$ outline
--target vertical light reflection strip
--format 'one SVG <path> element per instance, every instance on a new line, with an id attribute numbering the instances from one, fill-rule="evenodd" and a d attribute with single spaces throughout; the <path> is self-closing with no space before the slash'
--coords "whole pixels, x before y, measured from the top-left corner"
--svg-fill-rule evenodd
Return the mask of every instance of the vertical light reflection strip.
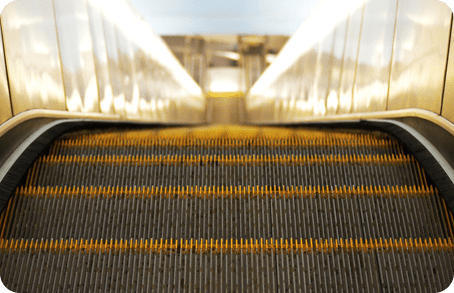
<path id="1" fill-rule="evenodd" d="M 113 93 L 110 76 L 107 52 L 107 46 L 104 31 L 103 16 L 99 0 L 88 0 L 87 4 L 93 47 L 94 59 L 96 74 L 98 85 L 99 105 L 101 113 L 108 114 L 114 114 L 113 99 Z"/>
<path id="2" fill-rule="evenodd" d="M 390 76 L 389 88 L 388 109 L 393 110 L 415 108 L 427 110 L 440 115 L 441 111 L 444 81 L 448 52 L 452 10 L 445 4 L 439 1 L 415 0 L 399 0 L 395 32 L 394 51 Z"/>
<path id="3" fill-rule="evenodd" d="M 357 61 L 357 67 L 354 87 L 352 112 L 358 113 L 378 111 L 386 111 L 389 77 L 393 47 L 394 31 L 396 20 L 397 0 L 370 0 L 365 5 Z"/>
<path id="4" fill-rule="evenodd" d="M 54 4 L 56 23 L 62 66 L 63 78 L 66 95 L 66 102 L 68 111 L 79 112 L 99 112 L 99 107 L 98 88 L 94 64 L 93 49 L 89 24 L 87 7 L 85 0 L 78 1 L 68 0 L 54 0 Z"/>
<path id="5" fill-rule="evenodd" d="M 454 26 L 454 18 L 451 25 L 451 35 L 447 68 L 445 83 L 444 88 L 442 110 L 442 116 L 450 121 L 454 124 L 454 39 L 452 34 Z"/>
<path id="6" fill-rule="evenodd" d="M 100 0 L 98 4 L 103 6 L 103 23 L 106 42 L 107 56 L 110 76 L 111 80 L 113 95 L 113 105 L 115 113 L 124 116 L 125 112 L 124 108 L 125 100 L 123 89 L 123 82 L 119 64 L 119 58 L 117 46 L 117 41 L 115 19 L 120 16 L 116 14 L 118 12 L 115 9 L 117 1 L 113 0 L 110 4 L 103 0 Z"/>
<path id="7" fill-rule="evenodd" d="M 250 96 L 258 95 L 262 92 L 287 69 L 303 54 L 313 46 L 319 40 L 324 38 L 333 28 L 337 22 L 345 18 L 351 10 L 355 10 L 355 7 L 359 7 L 363 4 L 363 0 L 357 0 L 349 1 L 347 5 L 345 2 L 326 0 L 320 2 L 314 11 L 302 25 L 291 39 L 287 43 L 277 56 L 275 61 L 268 67 L 259 79 L 250 90 Z"/>
<path id="8" fill-rule="evenodd" d="M 8 81 L 7 76 L 5 62 L 5 57 L 3 47 L 4 46 L 1 31 L 1 26 L 0 28 L 0 106 L 1 104 L 0 111 L 0 124 L 12 117 L 11 103 L 10 96 Z"/>
<path id="9" fill-rule="evenodd" d="M 32 109 L 66 110 L 65 95 L 63 85 L 62 74 L 52 0 L 35 1 L 31 0 L 13 1 L 5 7 L 1 16 L 5 54 L 10 90 L 13 115 Z"/>

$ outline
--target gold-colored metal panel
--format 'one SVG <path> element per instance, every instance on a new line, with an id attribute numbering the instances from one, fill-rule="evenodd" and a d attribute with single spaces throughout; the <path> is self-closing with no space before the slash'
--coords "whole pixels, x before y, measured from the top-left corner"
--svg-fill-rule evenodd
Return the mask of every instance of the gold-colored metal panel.
<path id="1" fill-rule="evenodd" d="M 331 67 L 329 79 L 329 84 L 327 92 L 326 103 L 326 114 L 336 114 L 339 106 L 339 97 L 340 81 L 342 69 L 342 64 L 344 52 L 346 41 L 347 18 L 343 19 L 336 25 L 334 33 L 333 47 L 331 55 Z"/>
<path id="2" fill-rule="evenodd" d="M 345 50 L 342 63 L 342 70 L 340 80 L 338 114 L 350 113 L 352 108 L 353 87 L 354 85 L 356 69 L 356 64 L 361 27 L 363 15 L 363 6 L 360 7 L 350 13 L 347 22 L 347 26 Z"/>
<path id="3" fill-rule="evenodd" d="M 166 87 L 167 89 L 165 75 L 166 73 L 164 69 L 161 64 L 157 63 L 157 66 L 155 71 L 154 72 L 154 81 L 159 85 L 152 93 L 155 98 L 155 103 L 156 107 L 154 109 L 154 115 L 160 120 L 167 119 L 167 118 L 163 101 L 166 97 Z"/>
<path id="4" fill-rule="evenodd" d="M 21 0 L 9 3 L 4 9 L 1 16 L 6 60 L 11 96 L 13 114 L 16 115 L 29 109 L 43 109 L 66 110 L 65 97 L 55 22 L 52 0 Z"/>
<path id="5" fill-rule="evenodd" d="M 358 54 L 356 76 L 353 95 L 353 111 L 358 113 L 363 112 L 382 111 L 386 110 L 387 104 L 388 90 L 390 67 L 393 45 L 393 40 L 396 14 L 397 4 L 397 0 L 370 0 L 365 4 L 363 21 L 361 31 L 360 41 Z"/>
<path id="6" fill-rule="evenodd" d="M 110 75 L 113 94 L 113 101 L 114 109 L 115 113 L 124 116 L 125 111 L 124 106 L 125 102 L 125 98 L 123 90 L 123 82 L 117 46 L 116 27 L 112 19 L 105 17 L 103 22 L 105 34 L 106 41 L 107 55 Z"/>
<path id="7" fill-rule="evenodd" d="M 155 65 L 152 58 L 152 50 L 154 47 L 154 42 L 155 37 L 151 28 L 144 20 L 138 20 L 136 25 L 138 26 L 137 30 L 140 34 L 141 39 L 135 40 L 136 46 L 140 48 L 134 53 L 134 73 L 139 95 L 138 113 L 142 119 L 151 120 L 155 119 L 153 111 L 151 107 L 151 100 L 153 97 L 153 92 L 158 85 L 154 83 L 152 74 Z"/>
<path id="8" fill-rule="evenodd" d="M 151 56 L 147 56 L 147 63 L 145 64 L 145 68 L 143 68 L 143 77 L 144 87 L 140 88 L 141 97 L 139 105 L 142 117 L 146 119 L 155 120 L 157 119 L 157 105 L 156 107 L 157 90 L 159 87 L 159 83 L 156 79 L 156 70 L 158 65 L 155 61 Z"/>
<path id="9" fill-rule="evenodd" d="M 103 16 L 99 1 L 89 0 L 87 4 L 93 48 L 96 73 L 98 84 L 99 106 L 101 113 L 110 114 L 114 114 L 113 99 L 113 94 L 109 71 L 109 67 L 107 54 L 106 41 L 104 31 Z"/>
<path id="10" fill-rule="evenodd" d="M 443 96 L 443 101 L 441 115 L 445 118 L 454 123 L 454 40 L 451 35 L 449 47 L 449 57 L 447 67 L 445 86 Z M 454 20 L 452 24 L 452 29 L 454 29 Z"/>
<path id="11" fill-rule="evenodd" d="M 442 99 L 445 70 L 451 22 L 451 10 L 444 2 L 433 0 L 399 0 L 396 27 L 390 84 L 388 106 L 388 110 L 415 108 L 424 109 L 440 114 Z"/>
<path id="12" fill-rule="evenodd" d="M 153 87 L 151 86 L 153 82 L 151 73 L 152 71 L 152 61 L 149 55 L 145 51 L 141 50 L 136 54 L 134 59 L 135 65 L 135 73 L 139 90 L 140 95 L 139 100 L 139 109 L 140 117 L 147 119 L 152 119 L 153 113 L 151 107 L 151 100 L 153 91 Z"/>
<path id="13" fill-rule="evenodd" d="M 347 60 L 352 60 L 352 76 L 350 80 L 344 75 L 343 83 L 344 95 L 349 99 L 343 103 L 348 105 L 348 113 L 351 107 L 351 95 L 355 73 L 355 68 L 363 8 L 365 0 L 343 1 L 328 0 L 322 1 L 287 43 L 277 56 L 274 62 L 269 66 L 247 94 L 246 99 L 246 111 L 255 113 L 263 104 L 271 105 L 275 109 L 274 116 L 267 118 L 271 121 L 300 121 L 311 115 L 320 116 L 338 112 L 339 102 L 338 94 L 343 61 L 344 48 L 348 47 L 350 54 L 345 55 Z M 352 13 L 350 39 L 349 46 L 345 46 L 347 18 Z M 345 94 L 347 90 L 351 94 Z M 275 104 L 271 100 L 276 100 Z"/>
<path id="14" fill-rule="evenodd" d="M 189 122 L 198 123 L 206 121 L 206 99 L 202 93 L 201 89 L 187 73 L 179 62 L 170 51 L 167 46 L 161 38 L 155 35 L 150 53 L 155 63 L 153 75 L 154 88 L 152 94 L 152 102 L 155 101 L 155 106 L 154 115 L 163 121 L 174 122 Z"/>
<path id="15" fill-rule="evenodd" d="M 287 85 L 288 89 L 288 110 L 287 114 L 285 118 L 286 121 L 293 121 L 295 118 L 297 113 L 296 102 L 300 97 L 302 87 L 301 78 L 301 69 L 296 64 L 290 68 L 288 72 L 288 75 L 283 78 L 288 81 Z"/>
<path id="16" fill-rule="evenodd" d="M 68 111 L 83 112 L 99 112 L 98 89 L 94 64 L 92 43 L 87 10 L 86 1 L 84 0 L 75 1 L 71 0 L 54 0 L 55 12 L 62 67 L 64 84 L 66 95 L 66 103 Z"/>
<path id="17" fill-rule="evenodd" d="M 329 80 L 333 59 L 332 51 L 334 42 L 335 32 L 336 31 L 332 30 L 321 41 L 319 45 L 316 64 L 315 71 L 315 78 L 312 90 L 310 94 L 309 100 L 312 100 L 313 115 L 318 116 L 322 116 L 326 114 L 326 98 L 328 93 L 329 85 Z"/>
<path id="18" fill-rule="evenodd" d="M 311 115 L 313 112 L 313 99 L 311 99 L 311 94 L 313 89 L 313 85 L 315 81 L 315 71 L 318 51 L 318 43 L 313 45 L 313 47 L 306 51 L 296 64 L 296 66 L 301 66 L 301 74 L 299 82 L 301 83 L 301 90 L 299 98 L 296 102 L 296 107 L 295 116 L 298 117 Z M 279 95 L 279 91 L 276 91 L 276 94 Z"/>
<path id="19" fill-rule="evenodd" d="M 247 121 L 262 122 L 272 122 L 277 121 L 273 118 L 277 115 L 275 115 L 276 109 L 276 104 L 278 100 L 266 99 L 261 105 L 261 107 L 256 107 L 251 109 L 246 112 L 246 117 Z"/>
<path id="20" fill-rule="evenodd" d="M 133 118 L 137 117 L 138 113 L 139 99 L 139 92 L 137 84 L 135 77 L 134 55 L 133 44 L 132 40 L 126 34 L 126 29 L 124 30 L 117 27 L 117 39 L 119 59 L 120 70 L 122 74 L 123 86 L 123 91 L 125 99 L 125 110 L 127 116 Z M 138 29 L 130 25 L 129 25 L 129 30 Z"/>
<path id="21" fill-rule="evenodd" d="M 11 103 L 9 90 L 7 77 L 6 73 L 5 62 L 3 47 L 3 40 L 2 35 L 0 29 L 0 125 L 7 120 L 12 117 Z"/>

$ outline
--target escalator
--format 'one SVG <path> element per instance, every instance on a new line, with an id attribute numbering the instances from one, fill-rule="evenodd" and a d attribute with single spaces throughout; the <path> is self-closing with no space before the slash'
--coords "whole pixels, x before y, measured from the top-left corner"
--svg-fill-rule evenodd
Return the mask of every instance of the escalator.
<path id="1" fill-rule="evenodd" d="M 448 287 L 454 277 L 453 217 L 444 195 L 418 158 L 405 146 L 388 134 L 370 130 L 251 126 L 198 126 L 130 129 L 109 128 L 69 132 L 52 142 L 31 165 L 0 216 L 0 275 L 4 285 L 16 292 L 102 292 L 106 291 L 207 292 L 269 291 L 290 292 L 439 292 Z"/>

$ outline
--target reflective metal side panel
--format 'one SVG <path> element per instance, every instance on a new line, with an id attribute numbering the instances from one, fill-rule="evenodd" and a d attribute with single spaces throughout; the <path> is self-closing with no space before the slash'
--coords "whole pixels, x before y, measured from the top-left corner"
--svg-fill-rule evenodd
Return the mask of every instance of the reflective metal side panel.
<path id="1" fill-rule="evenodd" d="M 139 101 L 139 113 L 142 118 L 149 119 L 153 119 L 153 110 L 151 107 L 151 102 L 153 90 L 153 82 L 151 73 L 153 69 L 152 61 L 150 55 L 146 52 L 141 50 L 135 55 L 134 62 L 135 72 L 138 88 L 140 94 Z"/>
<path id="2" fill-rule="evenodd" d="M 449 52 L 449 57 L 447 67 L 446 79 L 444 91 L 443 98 L 442 110 L 441 115 L 445 118 L 454 123 L 454 39 L 451 31 L 451 36 Z M 452 24 L 452 29 L 454 29 L 454 20 Z"/>
<path id="3" fill-rule="evenodd" d="M 294 75 L 293 76 L 295 65 L 291 67 L 287 68 L 268 89 L 270 94 L 274 97 L 274 101 L 272 100 L 268 101 L 264 100 L 261 104 L 259 108 L 257 109 L 262 119 L 270 119 L 271 117 L 276 121 L 292 121 L 293 115 L 294 114 L 291 108 L 289 108 L 289 101 L 292 100 L 291 98 L 294 93 L 295 87 L 294 89 L 295 79 L 298 77 Z M 267 104 L 270 109 L 265 108 Z"/>
<path id="4" fill-rule="evenodd" d="M 315 78 L 311 93 L 309 99 L 312 105 L 313 112 L 310 114 L 317 116 L 322 116 L 326 114 L 326 102 L 327 92 L 329 84 L 329 79 L 332 63 L 333 61 L 332 54 L 334 38 L 334 30 L 331 30 L 321 41 L 319 45 L 317 57 L 317 61 L 315 69 Z"/>
<path id="5" fill-rule="evenodd" d="M 284 78 L 288 81 L 288 108 L 287 121 L 293 121 L 298 113 L 297 104 L 296 104 L 300 97 L 302 85 L 301 81 L 301 77 L 302 71 L 300 67 L 294 65 L 289 69 L 288 77 Z M 296 64 L 302 64 L 297 61 Z"/>
<path id="6" fill-rule="evenodd" d="M 117 43 L 116 30 L 114 22 L 110 18 L 105 17 L 103 21 L 106 40 L 108 62 L 110 74 L 113 93 L 113 102 L 115 113 L 123 116 L 125 112 L 124 107 L 125 102 L 125 98 L 123 90 L 123 82 L 118 52 L 117 47 Z"/>
<path id="7" fill-rule="evenodd" d="M 136 79 L 135 81 L 134 56 L 133 43 L 123 30 L 117 27 L 117 41 L 120 70 L 122 74 L 123 87 L 123 91 L 125 99 L 125 107 L 126 115 L 131 118 L 137 118 L 139 102 L 139 94 Z M 135 29 L 132 26 L 128 29 Z"/>
<path id="8" fill-rule="evenodd" d="M 5 47 L 5 52 L 10 88 L 13 114 L 16 115 L 29 109 L 43 109 L 66 110 L 65 97 L 55 22 L 52 0 L 22 0 L 9 3 L 3 10 L 1 17 Z"/>
<path id="9" fill-rule="evenodd" d="M 331 59 L 331 67 L 329 79 L 329 85 L 327 93 L 326 104 L 326 114 L 336 114 L 339 106 L 339 99 L 340 79 L 342 71 L 343 60 L 344 50 L 346 46 L 346 41 L 347 19 L 344 19 L 337 24 L 335 29 L 334 36 L 334 40 Z"/>
<path id="10" fill-rule="evenodd" d="M 158 120 L 158 112 L 157 105 L 158 91 L 160 82 L 158 78 L 159 65 L 151 50 L 147 54 L 147 61 L 145 69 L 139 66 L 135 67 L 139 70 L 139 77 L 143 73 L 143 82 L 145 83 L 144 88 L 140 87 L 140 109 L 142 117 L 147 118 L 153 120 Z M 151 36 L 150 39 L 155 45 L 155 36 Z M 137 64 L 140 60 L 136 59 Z"/>
<path id="11" fill-rule="evenodd" d="M 99 112 L 98 93 L 98 89 L 94 64 L 92 43 L 86 4 L 85 0 L 74 1 L 72 0 L 54 0 L 58 37 L 60 48 L 61 61 L 63 70 L 63 78 L 66 95 L 66 102 L 68 111 L 81 112 Z"/>
<path id="12" fill-rule="evenodd" d="M 122 19 L 118 21 L 122 25 L 117 27 L 117 40 L 119 47 L 121 65 L 123 68 L 125 99 L 125 105 L 126 115 L 131 118 L 140 118 L 140 109 L 139 107 L 141 94 L 137 78 L 136 58 L 138 59 L 145 54 L 144 48 L 151 48 L 152 44 L 148 41 L 152 36 L 148 34 L 152 30 L 146 31 L 143 27 L 148 25 L 142 19 L 139 12 L 132 5 L 130 1 L 123 1 L 122 5 L 125 6 L 128 13 L 122 13 Z"/>
<path id="13" fill-rule="evenodd" d="M 162 85 L 157 93 L 158 97 L 156 104 L 159 117 L 163 117 L 164 121 L 168 121 L 192 123 L 200 123 L 206 121 L 206 99 L 201 89 L 187 73 L 176 58 L 171 52 L 162 38 L 156 36 L 155 40 L 156 46 L 156 50 L 153 55 L 159 65 L 159 71 L 157 82 Z"/>
<path id="14" fill-rule="evenodd" d="M 303 68 L 304 68 L 301 82 L 303 83 L 302 88 L 303 86 L 303 91 L 301 95 L 300 112 L 299 112 L 302 116 L 306 116 L 311 114 L 313 110 L 310 101 L 310 95 L 312 88 L 312 86 L 315 80 L 315 73 L 316 63 L 318 51 L 318 42 L 314 46 L 303 55 L 302 62 Z M 279 95 L 279 92 L 276 93 Z"/>
<path id="15" fill-rule="evenodd" d="M 362 112 L 385 111 L 387 106 L 388 88 L 393 39 L 397 4 L 397 0 L 371 0 L 366 3 L 365 7 L 358 54 L 357 69 L 353 97 L 353 112 Z"/>
<path id="16" fill-rule="evenodd" d="M 388 110 L 414 108 L 425 109 L 440 114 L 443 87 L 451 21 L 451 10 L 444 2 L 433 0 L 399 0 L 393 58 L 389 93 Z"/>
<path id="17" fill-rule="evenodd" d="M 99 105 L 101 113 L 108 114 L 114 114 L 113 99 L 113 94 L 109 70 L 106 41 L 104 32 L 103 15 L 100 6 L 100 1 L 96 0 L 89 0 L 87 4 L 93 48 L 96 73 L 98 85 Z"/>
<path id="18" fill-rule="evenodd" d="M 11 103 L 6 72 L 5 63 L 5 58 L 3 48 L 3 42 L 2 35 L 0 29 L 0 125 L 7 120 L 12 117 Z"/>
<path id="19" fill-rule="evenodd" d="M 343 55 L 342 69 L 340 81 L 339 100 L 339 104 L 338 113 L 341 114 L 350 113 L 352 108 L 353 87 L 355 79 L 357 55 L 363 14 L 363 6 L 352 12 L 348 18 L 345 49 L 344 57 Z"/>
<path id="20" fill-rule="evenodd" d="M 154 37 L 151 29 L 143 19 L 136 22 L 138 27 L 137 29 L 139 34 L 143 39 L 144 45 L 140 46 L 140 49 L 135 52 L 133 63 L 134 61 L 135 76 L 138 88 L 139 96 L 138 108 L 141 119 L 154 120 L 154 110 L 151 106 L 151 101 L 153 94 L 153 90 L 156 85 L 153 82 L 152 72 L 154 67 L 151 53 L 154 43 L 153 44 Z M 137 42 L 141 40 L 134 40 Z"/>

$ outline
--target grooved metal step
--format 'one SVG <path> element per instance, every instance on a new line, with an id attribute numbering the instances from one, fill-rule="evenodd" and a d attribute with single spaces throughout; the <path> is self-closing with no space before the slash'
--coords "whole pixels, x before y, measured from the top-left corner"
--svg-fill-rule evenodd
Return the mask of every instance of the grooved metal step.
<path id="1" fill-rule="evenodd" d="M 453 216 L 417 161 L 392 139 L 381 133 L 352 131 L 323 131 L 294 128 L 240 127 L 229 126 L 155 129 L 122 131 L 118 130 L 86 131 L 67 134 L 52 144 L 49 151 L 36 160 L 0 218 L 0 277 L 6 286 L 17 292 L 70 291 L 161 291 L 165 292 L 200 291 L 306 291 L 377 292 L 397 290 L 407 292 L 437 292 L 447 287 L 454 277 Z"/>

